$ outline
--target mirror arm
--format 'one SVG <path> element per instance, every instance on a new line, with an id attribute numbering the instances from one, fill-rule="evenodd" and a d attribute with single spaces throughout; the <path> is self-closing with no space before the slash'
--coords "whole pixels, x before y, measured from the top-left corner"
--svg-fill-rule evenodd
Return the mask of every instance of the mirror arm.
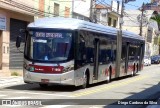
<path id="1" fill-rule="evenodd" d="M 20 53 L 24 53 L 25 52 L 21 51 L 18 47 L 17 49 Z"/>

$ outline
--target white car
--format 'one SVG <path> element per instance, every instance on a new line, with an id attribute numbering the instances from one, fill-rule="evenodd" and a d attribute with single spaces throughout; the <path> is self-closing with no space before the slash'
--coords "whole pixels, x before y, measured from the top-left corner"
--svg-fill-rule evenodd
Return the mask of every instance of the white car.
<path id="1" fill-rule="evenodd" d="M 144 56 L 144 65 L 146 66 L 150 66 L 151 64 L 151 58 L 148 56 Z"/>

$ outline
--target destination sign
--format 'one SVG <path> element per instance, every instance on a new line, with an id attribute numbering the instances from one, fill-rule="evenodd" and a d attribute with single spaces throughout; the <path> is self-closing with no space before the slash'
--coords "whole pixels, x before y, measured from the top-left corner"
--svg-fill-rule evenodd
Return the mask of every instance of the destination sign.
<path id="1" fill-rule="evenodd" d="M 39 32 L 35 32 L 35 37 L 41 37 L 54 38 L 63 38 L 62 33 L 51 33 Z"/>

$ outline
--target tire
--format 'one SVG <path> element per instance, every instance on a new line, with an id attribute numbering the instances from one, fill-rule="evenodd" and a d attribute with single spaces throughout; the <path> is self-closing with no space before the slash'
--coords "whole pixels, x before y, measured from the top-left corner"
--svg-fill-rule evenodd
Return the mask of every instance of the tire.
<path id="1" fill-rule="evenodd" d="M 108 80 L 107 78 L 107 83 L 111 82 L 111 69 L 110 67 L 109 71 Z"/>
<path id="2" fill-rule="evenodd" d="M 48 86 L 48 84 L 40 84 L 38 85 L 42 88 L 47 88 Z"/>
<path id="3" fill-rule="evenodd" d="M 87 88 L 88 84 L 88 77 L 86 73 L 85 74 L 83 78 L 83 82 L 82 89 L 83 89 Z"/>
<path id="4" fill-rule="evenodd" d="M 136 72 L 136 67 L 134 63 L 134 70 L 133 70 L 131 75 L 132 77 L 135 76 Z"/>

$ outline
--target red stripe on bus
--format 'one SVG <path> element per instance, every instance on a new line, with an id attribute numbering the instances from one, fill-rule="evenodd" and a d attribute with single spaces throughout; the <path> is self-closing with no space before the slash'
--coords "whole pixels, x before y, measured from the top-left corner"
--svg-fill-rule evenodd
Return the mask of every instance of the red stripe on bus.
<path id="1" fill-rule="evenodd" d="M 29 66 L 33 68 L 34 68 L 33 72 L 44 73 L 61 73 L 62 72 L 64 67 L 62 66 L 46 66 L 32 65 L 30 64 Z"/>

